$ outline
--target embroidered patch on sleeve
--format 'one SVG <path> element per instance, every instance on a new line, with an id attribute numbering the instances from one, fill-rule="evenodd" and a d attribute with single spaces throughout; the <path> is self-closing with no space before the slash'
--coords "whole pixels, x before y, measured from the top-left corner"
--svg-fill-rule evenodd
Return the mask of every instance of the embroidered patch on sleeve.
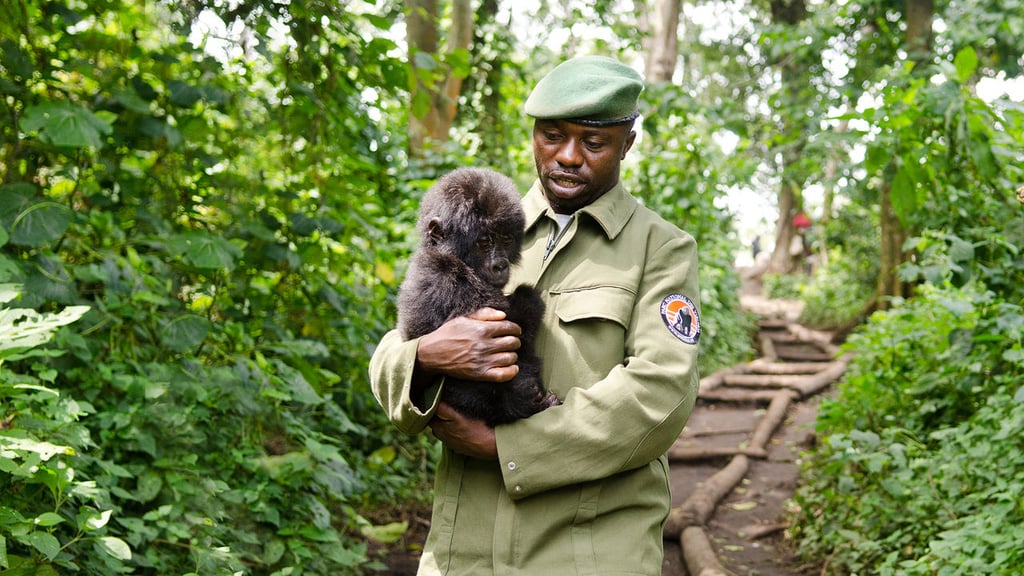
<path id="1" fill-rule="evenodd" d="M 696 344 L 700 336 L 701 328 L 699 314 L 693 301 L 681 294 L 670 294 L 663 299 L 660 308 L 660 313 L 669 331 L 681 341 L 690 344 Z"/>

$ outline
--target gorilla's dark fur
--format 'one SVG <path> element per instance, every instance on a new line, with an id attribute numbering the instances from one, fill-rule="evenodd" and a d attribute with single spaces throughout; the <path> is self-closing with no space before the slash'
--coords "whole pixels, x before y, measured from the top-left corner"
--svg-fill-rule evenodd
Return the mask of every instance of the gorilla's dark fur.
<path id="1" fill-rule="evenodd" d="M 398 297 L 398 328 L 405 341 L 431 332 L 450 319 L 468 314 L 482 307 L 492 307 L 506 312 L 507 318 L 522 327 L 521 348 L 517 350 L 519 373 L 512 381 L 498 384 L 465 381 L 450 377 L 445 380 L 442 399 L 464 415 L 483 420 L 494 426 L 530 416 L 557 402 L 553 396 L 545 397 L 540 375 L 541 362 L 532 349 L 545 305 L 534 287 L 521 285 L 507 298 L 503 292 L 511 266 L 519 261 L 525 219 L 518 193 L 512 180 L 492 170 L 477 168 L 460 168 L 440 178 L 422 199 L 417 227 L 421 237 L 420 247 L 413 255 Z"/>

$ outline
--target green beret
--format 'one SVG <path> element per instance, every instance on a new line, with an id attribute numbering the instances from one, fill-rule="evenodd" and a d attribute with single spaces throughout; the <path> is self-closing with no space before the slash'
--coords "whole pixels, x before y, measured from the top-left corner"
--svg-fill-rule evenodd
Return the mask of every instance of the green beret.
<path id="1" fill-rule="evenodd" d="M 637 98 L 644 87 L 643 78 L 636 70 L 614 59 L 600 56 L 582 56 L 565 61 L 556 67 L 539 81 L 525 103 L 525 113 L 536 119 L 561 119 L 589 125 L 609 125 L 630 122 L 638 116 Z"/>

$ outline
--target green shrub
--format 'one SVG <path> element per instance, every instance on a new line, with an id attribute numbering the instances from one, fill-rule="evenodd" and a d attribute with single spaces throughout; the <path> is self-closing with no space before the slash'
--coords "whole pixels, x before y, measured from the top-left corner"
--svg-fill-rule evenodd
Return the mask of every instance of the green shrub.
<path id="1" fill-rule="evenodd" d="M 803 484 L 794 499 L 798 506 L 793 522 L 801 554 L 809 558 L 825 558 L 835 574 L 1013 574 L 1024 557 L 1019 545 L 1024 517 L 1019 498 L 1024 482 L 1024 309 L 982 290 L 922 287 L 920 297 L 874 315 L 865 330 L 849 339 L 848 348 L 858 351 L 839 387 L 839 398 L 823 403 L 817 427 L 823 441 L 808 454 L 803 465 Z"/>
<path id="2" fill-rule="evenodd" d="M 877 273 L 877 261 L 873 258 L 864 258 L 858 259 L 847 257 L 840 246 L 830 251 L 828 262 L 823 266 L 814 270 L 812 277 L 808 283 L 801 288 L 799 298 L 804 304 L 799 321 L 803 324 L 825 330 L 837 328 L 855 320 L 868 301 L 873 298 Z"/>
<path id="3" fill-rule="evenodd" d="M 791 274 L 765 274 L 762 279 L 763 285 L 763 292 L 766 297 L 773 299 L 784 299 L 795 300 L 800 298 L 803 285 L 807 282 L 807 278 L 803 275 Z"/>
<path id="4" fill-rule="evenodd" d="M 74 398 L 54 386 L 61 375 L 44 360 L 60 356 L 63 351 L 42 347 L 60 327 L 73 323 L 89 310 L 83 306 L 73 306 L 56 313 L 39 313 L 31 309 L 0 307 L 0 495 L 0 572 L 14 574 L 56 575 L 59 569 L 86 569 L 92 573 L 115 573 L 124 571 L 124 561 L 131 559 L 131 552 L 124 540 L 112 535 L 108 527 L 114 509 L 110 492 L 81 474 L 80 467 L 95 446 L 88 429 L 81 421 L 95 411 L 90 404 Z M 13 300 L 19 288 L 10 284 L 0 284 L 0 306 Z"/>

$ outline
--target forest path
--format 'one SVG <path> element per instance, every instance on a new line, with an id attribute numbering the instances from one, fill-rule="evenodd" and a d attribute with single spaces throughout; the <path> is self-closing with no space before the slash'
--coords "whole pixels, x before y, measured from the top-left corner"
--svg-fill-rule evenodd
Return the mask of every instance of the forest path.
<path id="1" fill-rule="evenodd" d="M 702 378 L 698 402 L 682 434 L 670 451 L 673 508 L 665 533 L 665 557 L 662 576 L 793 576 L 813 573 L 813 567 L 800 564 L 787 537 L 786 509 L 799 481 L 799 455 L 811 442 L 821 392 L 842 375 L 848 358 L 837 359 L 837 348 L 830 343 L 830 335 L 799 326 L 800 303 L 762 298 L 759 283 L 747 282 L 742 297 L 743 307 L 759 316 L 760 359 L 728 368 Z"/>

